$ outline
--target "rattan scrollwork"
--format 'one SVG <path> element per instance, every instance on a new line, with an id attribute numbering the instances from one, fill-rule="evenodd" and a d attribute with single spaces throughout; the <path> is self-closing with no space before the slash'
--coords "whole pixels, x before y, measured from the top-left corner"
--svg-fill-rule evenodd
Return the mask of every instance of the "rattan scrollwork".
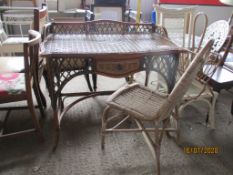
<path id="1" fill-rule="evenodd" d="M 99 21 L 84 22 L 86 23 L 81 22 L 73 23 L 53 23 L 51 27 L 52 27 L 51 33 L 62 34 L 134 34 L 157 33 L 161 35 L 162 36 L 167 37 L 167 32 L 165 28 L 160 26 L 156 26 L 149 23 L 142 24 L 128 23 L 121 22 L 108 20 L 97 20 Z"/>

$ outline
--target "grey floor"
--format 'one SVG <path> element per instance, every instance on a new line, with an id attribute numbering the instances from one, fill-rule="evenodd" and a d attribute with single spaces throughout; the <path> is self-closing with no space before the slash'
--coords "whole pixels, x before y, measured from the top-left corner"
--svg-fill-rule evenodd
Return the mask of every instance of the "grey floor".
<path id="1" fill-rule="evenodd" d="M 43 131 L 45 138 L 45 142 L 41 143 L 34 133 L 0 140 L 0 174 L 7 175 L 92 175 L 148 175 L 155 174 L 155 164 L 152 156 L 140 133 L 119 133 L 109 134 L 106 139 L 106 147 L 105 151 L 101 151 L 100 144 L 100 118 L 104 107 L 107 96 L 98 97 L 86 100 L 78 104 L 68 112 L 62 120 L 60 141 L 56 152 L 52 152 L 52 148 L 54 143 L 54 135 L 52 115 L 52 111 L 47 93 L 48 102 L 47 117 L 44 123 Z M 230 106 L 233 94 L 226 91 L 222 91 L 217 101 L 215 117 L 216 119 L 216 130 L 205 127 L 205 120 L 207 111 L 205 105 L 200 103 L 187 106 L 184 111 L 180 122 L 181 134 L 181 142 L 178 146 L 174 140 L 165 136 L 162 143 L 161 158 L 161 169 L 162 175 L 233 175 L 233 125 L 231 122 Z M 30 121 L 28 111 L 14 111 L 9 122 L 9 128 L 13 130 L 30 126 Z M 219 147 L 219 154 L 188 154 L 184 153 L 184 147 Z M 124 80 L 112 80 L 99 77 L 98 86 L 101 90 L 110 88 L 115 88 L 124 84 Z M 68 87 L 69 89 L 80 89 L 87 90 L 85 81 L 81 78 L 82 80 L 78 79 L 74 84 Z M 4 112 L 0 112 L 0 119 L 4 114 Z"/>

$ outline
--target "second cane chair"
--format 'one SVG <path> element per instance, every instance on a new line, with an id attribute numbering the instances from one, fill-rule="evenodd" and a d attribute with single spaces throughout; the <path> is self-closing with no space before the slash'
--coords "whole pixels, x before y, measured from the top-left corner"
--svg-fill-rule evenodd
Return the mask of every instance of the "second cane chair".
<path id="1" fill-rule="evenodd" d="M 40 81 L 36 79 L 40 76 L 38 76 L 38 68 L 40 63 L 39 56 L 39 45 L 41 41 L 41 34 L 33 30 L 29 30 L 29 41 L 24 43 L 23 46 L 24 50 L 23 63 L 24 69 L 21 73 L 16 69 L 18 63 L 11 62 L 16 66 L 8 67 L 1 67 L 0 72 L 0 104 L 4 104 L 0 109 L 1 110 L 8 111 L 0 129 L 0 138 L 28 132 L 36 131 L 38 135 L 42 138 L 42 132 L 41 127 L 38 116 L 35 110 L 35 107 L 33 99 L 33 94 L 35 94 L 36 100 L 42 116 L 44 116 L 44 110 L 39 91 L 39 87 L 38 82 Z M 34 127 L 32 129 L 28 129 L 21 131 L 10 133 L 6 132 L 7 126 L 7 122 L 11 111 L 14 110 L 25 109 L 25 107 L 19 106 L 18 107 L 12 106 L 8 107 L 7 103 L 23 102 L 21 101 L 26 101 Z M 13 57 L 1 57 L 0 59 L 10 59 Z M 18 57 L 14 57 L 14 60 L 21 59 L 19 55 Z"/>
<path id="2" fill-rule="evenodd" d="M 20 37 L 15 35 L 12 36 L 7 34 L 4 29 L 3 26 L 2 22 L 0 20 L 0 40 L 1 44 L 0 51 L 2 53 L 23 53 L 23 43 L 27 42 L 28 41 L 28 37 L 27 36 L 23 36 L 22 32 Z M 42 9 L 34 9 L 33 13 L 32 14 L 28 13 L 28 15 L 32 15 L 30 17 L 26 18 L 21 21 L 14 22 L 14 25 L 21 26 L 22 24 L 25 25 L 30 25 L 30 28 L 35 30 L 41 32 L 43 27 L 46 22 L 48 14 L 48 10 L 46 6 L 43 6 Z M 6 22 L 11 24 L 13 22 Z"/>
<path id="3" fill-rule="evenodd" d="M 199 74 L 193 82 L 191 87 L 189 89 L 185 95 L 179 108 L 180 114 L 184 107 L 192 103 L 197 101 L 201 101 L 207 104 L 208 106 L 207 122 L 207 126 L 210 126 L 211 128 L 215 128 L 215 119 L 214 117 L 216 100 L 218 95 L 209 84 L 211 77 L 214 73 L 219 63 L 220 57 L 219 52 L 221 51 L 226 40 L 229 32 L 229 26 L 228 22 L 224 20 L 220 20 L 215 22 L 211 24 L 206 28 L 206 32 L 203 33 L 201 37 L 200 42 L 197 47 L 200 47 L 195 49 L 195 42 L 194 44 L 195 39 L 193 39 L 192 47 L 194 53 L 198 51 L 208 40 L 213 39 L 214 43 L 211 49 L 211 53 L 212 53 L 210 61 L 207 66 L 204 66 L 203 69 L 202 73 L 199 73 Z M 186 63 L 184 64 L 188 65 L 189 63 L 190 58 L 186 59 Z M 207 78 L 203 78 L 203 73 L 207 75 L 209 77 Z M 195 35 L 195 23 L 194 25 L 194 29 L 193 38 Z"/>
<path id="4" fill-rule="evenodd" d="M 121 131 L 130 132 L 134 131 L 137 132 L 142 132 L 144 136 L 146 136 L 148 142 L 157 160 L 155 164 L 157 167 L 157 174 L 160 175 L 160 149 L 164 131 L 167 127 L 169 121 L 169 117 L 174 109 L 180 102 L 185 93 L 188 89 L 195 77 L 201 66 L 204 62 L 207 55 L 208 55 L 213 43 L 212 39 L 206 45 L 195 57 L 186 70 L 169 95 L 160 94 L 152 91 L 151 90 L 137 84 L 128 85 L 119 89 L 115 93 L 111 95 L 107 101 L 107 106 L 104 111 L 102 118 L 101 141 L 102 149 L 104 148 L 105 138 L 106 133 L 117 131 Z M 135 121 L 138 126 L 139 127 L 134 129 L 130 128 L 122 128 L 122 124 L 130 118 Z M 110 109 L 114 109 L 120 112 L 122 115 L 115 114 L 117 115 L 110 116 Z M 146 128 L 145 122 L 151 122 L 155 126 L 152 128 Z M 116 123 L 116 119 L 120 119 L 118 123 L 112 126 L 108 125 L 114 121 Z M 154 133 L 153 139 L 148 132 Z M 159 123 L 164 124 L 160 130 Z"/>

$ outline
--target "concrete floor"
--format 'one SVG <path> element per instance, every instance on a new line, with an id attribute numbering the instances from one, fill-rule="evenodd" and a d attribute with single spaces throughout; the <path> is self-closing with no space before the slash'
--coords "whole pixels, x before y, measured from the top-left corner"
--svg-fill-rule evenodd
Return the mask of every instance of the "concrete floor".
<path id="1" fill-rule="evenodd" d="M 51 108 L 49 103 L 46 121 L 45 120 L 43 130 L 45 137 L 45 142 L 41 143 L 34 133 L 0 140 L 0 174 L 7 175 L 82 175 L 150 175 L 155 174 L 155 163 L 151 154 L 140 133 L 119 133 L 109 134 L 106 139 L 106 147 L 105 151 L 101 151 L 99 129 L 100 131 L 100 118 L 105 104 L 106 96 L 89 99 L 78 104 L 68 112 L 62 120 L 60 141 L 56 152 L 52 152 L 54 140 L 54 134 Z M 161 169 L 162 175 L 227 175 L 233 175 L 233 124 L 229 123 L 231 118 L 230 109 L 230 105 L 233 94 L 223 90 L 217 101 L 215 117 L 216 121 L 216 130 L 205 127 L 206 109 L 203 104 L 194 104 L 185 108 L 180 122 L 181 134 L 181 142 L 178 146 L 175 141 L 165 136 L 162 143 L 161 158 Z M 27 111 L 14 111 L 8 125 L 14 129 L 30 126 L 29 115 Z M 184 152 L 184 147 L 219 147 L 219 153 L 215 154 L 188 154 Z M 110 88 L 111 83 L 106 84 L 100 77 L 98 83 L 98 88 Z M 82 89 L 87 89 L 86 84 L 78 82 Z M 122 80 L 118 83 L 113 82 L 119 86 L 125 82 Z M 77 89 L 77 84 L 73 84 L 70 88 Z"/>

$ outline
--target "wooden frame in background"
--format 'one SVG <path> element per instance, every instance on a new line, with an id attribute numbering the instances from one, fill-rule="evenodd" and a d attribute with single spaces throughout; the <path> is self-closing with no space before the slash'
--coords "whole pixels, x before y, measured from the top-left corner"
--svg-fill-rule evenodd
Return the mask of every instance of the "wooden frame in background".
<path id="1" fill-rule="evenodd" d="M 197 5 L 214 5 L 218 6 L 221 5 L 219 6 L 224 5 L 218 0 L 160 0 L 159 2 L 162 4 L 182 4 Z"/>

